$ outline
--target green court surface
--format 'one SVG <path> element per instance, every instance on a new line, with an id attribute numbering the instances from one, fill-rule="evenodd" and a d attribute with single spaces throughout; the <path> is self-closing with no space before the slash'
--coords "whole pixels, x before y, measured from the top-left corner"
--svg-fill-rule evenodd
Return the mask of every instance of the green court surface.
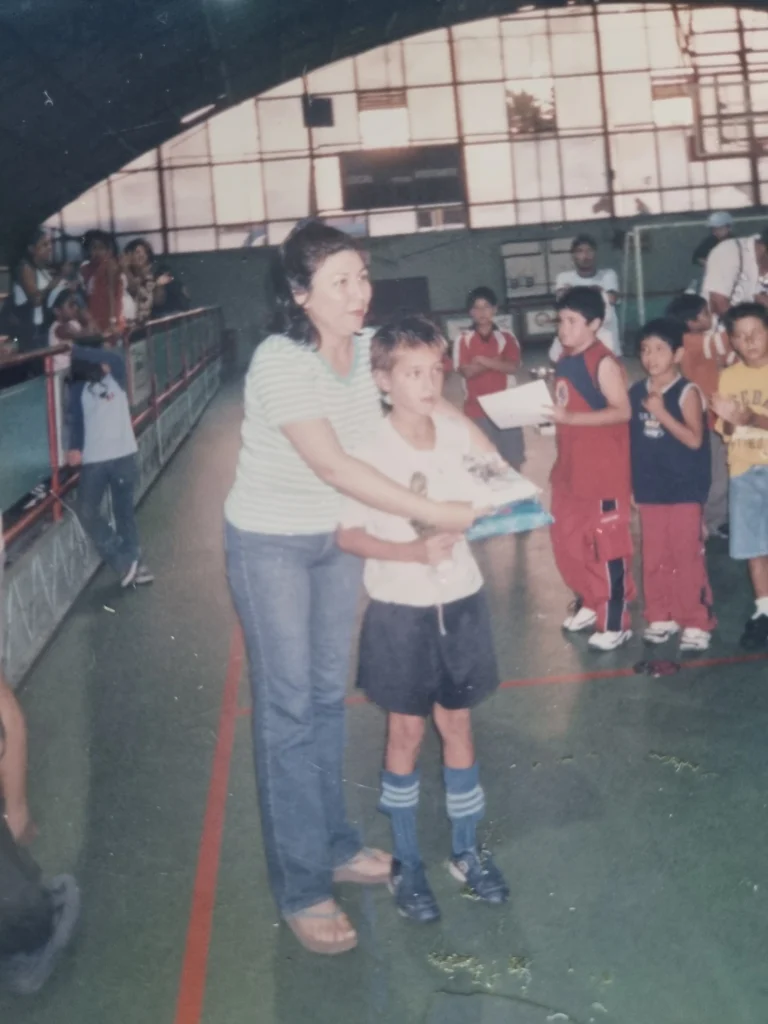
<path id="1" fill-rule="evenodd" d="M 717 541 L 709 550 L 720 625 L 712 650 L 675 675 L 654 680 L 631 670 L 646 654 L 638 638 L 625 650 L 603 656 L 588 652 L 585 638 L 566 639 L 559 628 L 569 598 L 554 569 L 547 532 L 487 542 L 479 551 L 492 603 L 497 650 L 505 686 L 476 712 L 476 734 L 489 811 L 483 833 L 512 886 L 512 900 L 504 908 L 489 908 L 464 898 L 444 868 L 449 839 L 435 738 L 431 736 L 422 760 L 421 841 L 444 920 L 421 929 L 397 917 L 386 889 L 339 889 L 340 899 L 361 932 L 359 949 L 333 961 L 306 955 L 278 919 L 267 888 L 256 807 L 242 654 L 223 570 L 222 505 L 232 477 L 238 442 L 239 387 L 220 394 L 140 508 L 139 522 L 149 563 L 158 576 L 153 587 L 122 594 L 107 571 L 96 575 L 21 691 L 31 734 L 30 799 L 41 833 L 34 851 L 48 872 L 74 871 L 83 887 L 84 911 L 80 937 L 41 996 L 25 1001 L 0 996 L 0 1020 L 21 1024 L 528 1024 L 763 1024 L 768 1018 L 765 952 L 768 947 L 768 882 L 765 853 L 768 696 L 765 661 L 742 658 L 736 642 L 750 606 L 747 580 Z M 354 699 L 349 708 L 347 790 L 350 812 L 372 845 L 388 846 L 388 823 L 375 811 L 385 723 L 375 708 Z M 529 474 L 545 482 L 554 441 L 529 433 Z"/>

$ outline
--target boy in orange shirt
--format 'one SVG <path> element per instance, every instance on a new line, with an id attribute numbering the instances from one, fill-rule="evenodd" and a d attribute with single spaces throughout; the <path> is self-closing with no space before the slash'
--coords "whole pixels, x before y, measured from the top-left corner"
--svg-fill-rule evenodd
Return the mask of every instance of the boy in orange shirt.
<path id="1" fill-rule="evenodd" d="M 720 371 L 735 361 L 736 357 L 727 334 L 724 330 L 716 328 L 706 300 L 700 295 L 687 293 L 677 296 L 668 306 L 666 312 L 668 316 L 683 324 L 686 330 L 680 362 L 682 376 L 697 385 L 708 403 L 717 392 Z M 727 461 L 727 448 L 721 436 L 714 430 L 715 418 L 710 412 L 709 421 L 711 444 L 711 485 L 708 498 L 704 508 L 704 524 L 707 535 L 728 539 L 728 501 L 729 481 Z"/>

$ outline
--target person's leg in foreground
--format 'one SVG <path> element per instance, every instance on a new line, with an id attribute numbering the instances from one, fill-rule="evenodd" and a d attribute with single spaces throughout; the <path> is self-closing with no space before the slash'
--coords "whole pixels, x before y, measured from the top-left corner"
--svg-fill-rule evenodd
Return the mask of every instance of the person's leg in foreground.
<path id="1" fill-rule="evenodd" d="M 755 599 L 755 610 L 746 623 L 740 640 L 741 646 L 748 650 L 761 650 L 768 646 L 768 466 L 758 466 L 731 478 L 730 489 L 730 554 L 733 559 L 747 561 Z"/>
<path id="2" fill-rule="evenodd" d="M 669 534 L 674 540 L 672 555 L 674 569 L 673 586 L 673 618 L 682 628 L 680 650 L 693 652 L 707 650 L 711 642 L 711 634 L 717 623 L 713 611 L 713 596 L 708 575 L 705 553 L 702 506 L 694 503 L 683 503 L 669 506 Z"/>
<path id="3" fill-rule="evenodd" d="M 128 586 L 135 581 L 136 568 L 132 557 L 124 552 L 121 538 L 105 516 L 101 507 L 103 498 L 111 479 L 111 462 L 102 462 L 83 464 L 80 469 L 77 510 L 80 521 L 85 531 L 92 540 L 99 555 L 120 578 L 123 586 Z"/>
<path id="4" fill-rule="evenodd" d="M 119 550 L 121 558 L 129 564 L 129 574 L 133 575 L 133 568 L 135 565 L 135 575 L 131 582 L 139 585 L 153 582 L 154 577 L 142 562 L 138 530 L 135 512 L 135 487 L 138 475 L 138 464 L 136 455 L 130 455 L 113 461 L 110 466 L 110 476 L 109 481 L 116 534 L 119 540 Z"/>
<path id="5" fill-rule="evenodd" d="M 639 504 L 642 541 L 642 563 L 644 606 L 644 617 L 647 623 L 643 638 L 647 643 L 656 644 L 665 643 L 680 631 L 680 625 L 673 616 L 675 563 L 673 557 L 674 538 L 670 534 L 669 506 L 653 504 Z"/>

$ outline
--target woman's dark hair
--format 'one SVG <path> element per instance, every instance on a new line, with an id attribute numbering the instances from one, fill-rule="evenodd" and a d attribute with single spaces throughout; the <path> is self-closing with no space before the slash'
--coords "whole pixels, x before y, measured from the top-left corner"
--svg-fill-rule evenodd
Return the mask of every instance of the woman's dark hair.
<path id="1" fill-rule="evenodd" d="M 29 250 L 35 246 L 44 238 L 48 237 L 48 233 L 43 227 L 38 227 L 21 237 L 17 237 L 17 243 L 13 251 L 14 255 L 10 265 L 10 277 L 15 282 L 22 263 L 30 263 L 30 255 Z"/>
<path id="2" fill-rule="evenodd" d="M 130 255 L 139 248 L 143 247 L 147 253 L 148 259 L 151 264 L 155 261 L 155 256 L 154 251 L 151 245 L 146 239 L 140 237 L 130 241 L 124 248 L 124 253 Z"/>
<path id="3" fill-rule="evenodd" d="M 566 291 L 556 303 L 557 310 L 569 310 L 581 314 L 588 323 L 597 320 L 604 321 L 606 313 L 606 306 L 602 294 L 594 288 L 585 286 L 574 286 Z"/>
<path id="4" fill-rule="evenodd" d="M 99 229 L 92 229 L 85 232 L 81 242 L 84 253 L 87 255 L 90 247 L 94 242 L 100 242 L 108 248 L 116 258 L 118 254 L 118 250 L 116 241 L 113 235 L 109 232 Z"/>
<path id="5" fill-rule="evenodd" d="M 312 280 L 316 272 L 329 257 L 345 251 L 361 252 L 355 240 L 340 230 L 326 225 L 318 220 L 312 219 L 297 224 L 280 247 L 277 261 L 273 269 L 276 309 L 271 325 L 272 332 L 283 334 L 300 344 L 311 346 L 317 343 L 317 332 L 302 306 L 296 302 L 294 292 L 299 291 L 308 292 L 311 288 Z"/>
<path id="6" fill-rule="evenodd" d="M 638 346 L 645 340 L 652 338 L 658 338 L 667 344 L 674 353 L 683 347 L 683 339 L 685 331 L 684 324 L 678 319 L 667 316 L 649 321 L 640 329 L 637 339 Z"/>
<path id="7" fill-rule="evenodd" d="M 696 320 L 707 307 L 707 302 L 702 296 L 691 293 L 683 293 L 672 299 L 666 308 L 666 316 L 677 320 L 684 325 Z"/>
<path id="8" fill-rule="evenodd" d="M 466 304 L 466 309 L 470 310 L 477 301 L 484 300 L 494 307 L 498 307 L 498 299 L 495 292 L 489 287 L 485 286 L 478 286 L 468 293 Z"/>

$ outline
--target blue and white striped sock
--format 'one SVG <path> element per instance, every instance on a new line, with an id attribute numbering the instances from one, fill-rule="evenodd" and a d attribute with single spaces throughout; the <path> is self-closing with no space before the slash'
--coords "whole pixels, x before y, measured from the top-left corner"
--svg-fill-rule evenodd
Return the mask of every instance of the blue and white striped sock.
<path id="1" fill-rule="evenodd" d="M 444 767 L 444 779 L 446 790 L 446 800 L 447 812 L 452 824 L 452 848 L 454 857 L 477 847 L 477 823 L 484 817 L 485 807 L 485 797 L 483 789 L 479 782 L 479 769 L 477 763 L 466 769 L 456 769 Z"/>
<path id="2" fill-rule="evenodd" d="M 379 810 L 390 817 L 393 836 L 394 858 L 402 863 L 415 867 L 421 860 L 417 839 L 416 820 L 420 788 L 419 774 L 418 769 L 408 775 L 400 775 L 384 770 L 381 775 L 382 789 Z"/>

